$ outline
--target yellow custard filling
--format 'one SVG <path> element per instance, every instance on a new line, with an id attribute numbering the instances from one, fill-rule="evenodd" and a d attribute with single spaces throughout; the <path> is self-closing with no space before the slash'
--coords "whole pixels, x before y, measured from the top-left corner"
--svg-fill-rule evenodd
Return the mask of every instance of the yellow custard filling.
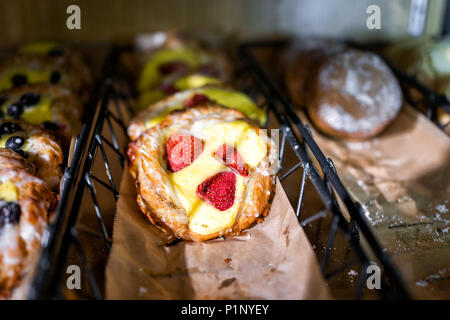
<path id="1" fill-rule="evenodd" d="M 51 121 L 52 119 L 51 105 L 52 101 L 51 98 L 43 97 L 37 105 L 27 108 L 25 108 L 24 112 L 21 117 L 23 119 L 28 122 L 35 124 L 40 124 L 47 121 Z"/>
<path id="2" fill-rule="evenodd" d="M 194 75 L 190 75 L 183 77 L 181 77 L 174 82 L 174 86 L 179 90 L 185 90 L 197 88 L 202 87 L 208 85 L 218 85 L 222 83 L 222 81 L 216 78 L 198 74 L 192 74 Z"/>
<path id="3" fill-rule="evenodd" d="M 13 68 L 0 78 L 0 91 L 9 89 L 13 87 L 12 79 L 14 75 L 21 74 L 25 75 L 27 78 L 27 83 L 33 83 L 48 82 L 50 79 L 51 72 L 47 70 L 31 70 L 25 66 L 18 66 Z"/>
<path id="4" fill-rule="evenodd" d="M 25 107 L 23 112 L 20 116 L 20 118 L 28 122 L 35 124 L 41 124 L 47 121 L 52 121 L 52 115 L 51 106 L 52 100 L 47 97 L 42 97 L 39 102 L 39 103 L 33 106 Z M 7 114 L 7 109 L 12 101 L 8 101 L 0 107 L 2 108 L 6 119 L 12 119 L 12 117 Z"/>
<path id="5" fill-rule="evenodd" d="M 224 143 L 236 147 L 243 159 L 245 163 L 252 167 L 257 166 L 267 153 L 267 146 L 264 141 L 250 125 L 243 121 L 233 121 L 235 122 L 222 123 L 214 125 L 203 130 L 204 140 L 204 148 L 202 153 L 193 163 L 181 170 L 173 173 L 169 173 L 169 179 L 173 185 L 176 193 L 188 215 L 189 221 L 189 227 L 193 232 L 204 235 L 217 232 L 231 226 L 234 222 L 241 205 L 243 195 L 245 191 L 245 178 L 236 173 L 236 189 L 235 200 L 231 208 L 224 211 L 220 211 L 210 204 L 200 199 L 196 194 L 197 188 L 203 181 L 220 172 L 230 170 L 223 164 L 213 157 L 213 153 Z"/>
<path id="6" fill-rule="evenodd" d="M 0 186 L 0 200 L 6 201 L 9 202 L 13 202 L 18 200 L 18 190 L 14 183 L 7 181 L 8 182 L 1 183 Z"/>
<path id="7" fill-rule="evenodd" d="M 61 46 L 58 43 L 49 41 L 44 41 L 42 42 L 37 42 L 31 43 L 20 48 L 19 51 L 20 53 L 29 54 L 37 54 L 44 55 L 48 54 L 51 50 L 57 49 Z"/>
<path id="8" fill-rule="evenodd" d="M 194 69 L 200 65 L 201 61 L 201 57 L 199 53 L 195 50 L 190 49 L 186 48 L 179 48 L 175 49 L 162 49 L 152 54 L 150 58 L 145 65 L 140 76 L 138 80 L 138 90 L 142 91 L 148 89 L 152 87 L 160 80 L 161 76 L 159 71 L 159 67 L 164 64 L 174 62 L 180 61 L 185 63 L 192 69 Z"/>

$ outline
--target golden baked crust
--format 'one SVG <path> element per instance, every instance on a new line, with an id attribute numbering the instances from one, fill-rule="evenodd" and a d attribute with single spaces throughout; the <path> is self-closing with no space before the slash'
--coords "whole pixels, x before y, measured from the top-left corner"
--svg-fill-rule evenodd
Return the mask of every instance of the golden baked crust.
<path id="1" fill-rule="evenodd" d="M 0 93 L 0 100 L 3 100 L 3 111 L 7 120 L 11 120 L 13 118 L 7 114 L 6 109 L 8 104 L 17 102 L 26 94 L 36 94 L 40 96 L 40 101 L 45 98 L 50 100 L 50 108 L 51 114 L 47 123 L 43 122 L 39 119 L 35 121 L 34 120 L 24 119 L 28 122 L 45 125 L 46 129 L 50 130 L 58 137 L 62 139 L 65 147 L 69 145 L 72 137 L 76 135 L 80 130 L 83 107 L 78 98 L 69 90 L 63 87 L 57 85 L 41 84 L 23 85 Z M 18 117 L 23 120 L 23 114 Z M 48 122 L 53 125 L 47 126 Z"/>
<path id="2" fill-rule="evenodd" d="M 49 212 L 52 211 L 56 200 L 55 194 L 50 191 L 42 180 L 30 174 L 30 173 L 18 166 L 17 168 L 0 168 L 0 185 L 6 183 L 13 183 L 18 191 L 18 195 L 17 202 L 20 207 L 20 220 L 14 223 L 10 222 L 3 223 L 0 227 L 0 299 L 7 299 L 23 277 L 33 266 L 33 262 L 39 252 L 43 233 L 48 223 Z M 4 199 L 0 199 L 0 208 L 5 205 Z M 0 155 L 0 159 L 4 156 Z"/>
<path id="3" fill-rule="evenodd" d="M 324 133 L 334 137 L 350 139 L 366 139 L 374 136 L 381 132 L 397 116 L 402 104 L 402 95 L 399 83 L 387 65 L 376 54 L 352 49 L 348 49 L 342 52 L 328 56 L 322 61 L 312 79 L 307 98 L 307 108 L 308 114 L 316 127 Z"/>
<path id="4" fill-rule="evenodd" d="M 128 150 L 129 167 L 131 174 L 135 177 L 138 194 L 137 201 L 140 209 L 148 219 L 162 230 L 171 233 L 176 237 L 187 240 L 202 241 L 221 236 L 231 236 L 237 234 L 242 230 L 248 227 L 257 220 L 260 215 L 266 213 L 269 207 L 273 189 L 274 178 L 270 170 L 272 156 L 268 154 L 245 179 L 245 189 L 237 216 L 231 226 L 217 232 L 209 234 L 198 234 L 188 228 L 188 216 L 176 194 L 174 188 L 169 180 L 164 158 L 165 134 L 175 128 L 187 131 L 198 121 L 211 121 L 215 123 L 240 120 L 247 121 L 243 113 L 216 105 L 209 104 L 191 108 L 185 111 L 173 112 L 162 122 L 154 127 L 147 130 L 134 142 L 130 143 Z"/>
<path id="5" fill-rule="evenodd" d="M 23 138 L 25 141 L 25 150 L 22 155 L 31 163 L 35 166 L 36 175 L 47 183 L 48 187 L 52 190 L 57 190 L 59 186 L 62 173 L 61 166 L 64 160 L 64 155 L 59 142 L 53 135 L 43 130 L 39 126 L 18 120 L 4 120 L 0 122 L 0 126 L 7 125 L 12 123 L 20 127 L 21 131 L 16 131 L 11 135 Z"/>
<path id="6" fill-rule="evenodd" d="M 128 127 L 127 132 L 129 136 L 132 141 L 136 140 L 147 128 L 145 122 L 150 119 L 156 117 L 162 111 L 170 109 L 171 107 L 182 106 L 182 102 L 189 97 L 195 94 L 195 90 L 187 90 L 175 94 L 165 98 L 161 100 L 156 103 L 149 106 L 145 109 L 138 113 L 131 121 Z"/>
<path id="7" fill-rule="evenodd" d="M 21 156 L 17 153 L 8 149 L 4 148 L 0 148 L 0 168 L 3 169 L 10 169 L 19 168 L 24 170 L 33 175 L 35 175 L 36 170 L 34 165 Z"/>
<path id="8" fill-rule="evenodd" d="M 150 127 L 163 120 L 170 112 L 192 107 L 191 102 L 195 105 L 207 102 L 229 108 L 233 108 L 243 112 L 247 118 L 261 125 L 265 124 L 267 120 L 267 114 L 255 104 L 252 99 L 243 93 L 234 90 L 229 87 L 213 85 L 209 85 L 201 87 L 178 92 L 155 103 L 150 105 L 145 109 L 138 113 L 131 121 L 127 131 L 131 140 L 137 139 L 141 133 Z M 206 99 L 209 101 L 196 101 L 196 96 L 200 99 Z"/>

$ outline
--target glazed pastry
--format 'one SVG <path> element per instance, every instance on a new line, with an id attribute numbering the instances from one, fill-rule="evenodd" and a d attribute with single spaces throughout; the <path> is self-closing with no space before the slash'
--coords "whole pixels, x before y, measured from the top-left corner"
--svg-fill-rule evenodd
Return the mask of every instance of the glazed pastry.
<path id="1" fill-rule="evenodd" d="M 355 139 L 366 139 L 374 136 L 381 132 L 397 115 L 402 105 L 402 95 L 399 83 L 389 68 L 377 54 L 351 49 L 342 52 L 326 57 L 320 64 L 311 80 L 307 100 L 307 111 L 314 125 L 323 132 L 333 137 Z"/>
<path id="2" fill-rule="evenodd" d="M 43 42 L 41 43 L 33 43 L 19 49 L 17 53 L 4 61 L 0 66 L 0 91 L 27 84 L 40 83 L 46 83 L 57 84 L 71 90 L 74 94 L 78 95 L 83 102 L 87 102 L 93 82 L 92 77 L 85 63 L 79 54 L 68 49 L 68 48 L 53 42 Z"/>
<path id="3" fill-rule="evenodd" d="M 265 132 L 253 126 L 240 111 L 211 104 L 190 108 L 181 112 L 170 113 L 162 122 L 144 132 L 138 140 L 129 144 L 128 155 L 130 170 L 136 181 L 138 194 L 137 201 L 140 209 L 149 220 L 162 230 L 168 232 L 181 239 L 197 241 L 202 241 L 221 236 L 235 235 L 255 222 L 259 216 L 268 212 L 274 183 L 275 171 L 271 167 L 275 160 L 274 151 Z"/>
<path id="4" fill-rule="evenodd" d="M 438 40 L 427 37 L 422 38 L 414 38 L 398 42 L 394 45 L 390 46 L 383 50 L 383 54 L 399 68 L 411 75 L 417 76 L 418 80 L 425 85 L 437 91 L 440 80 L 450 77 L 450 57 L 448 53 L 450 50 L 450 41 L 447 39 Z"/>
<path id="5" fill-rule="evenodd" d="M 19 285 L 21 279 L 32 267 L 40 249 L 42 235 L 48 223 L 48 216 L 55 203 L 55 195 L 49 190 L 44 182 L 27 171 L 28 167 L 19 166 L 15 167 L 0 167 L 0 298 L 7 299 L 11 294 L 13 289 Z M 9 159 L 4 159 L 5 151 L 0 151 L 0 163 L 11 163 Z M 12 154 L 9 150 L 5 152 Z"/>
<path id="6" fill-rule="evenodd" d="M 134 69 L 137 75 L 137 86 L 139 93 L 139 97 L 137 102 L 134 107 L 136 112 L 144 109 L 145 107 L 179 91 L 202 87 L 206 85 L 221 85 L 231 78 L 231 67 L 230 63 L 221 52 L 210 49 L 205 46 L 199 41 L 185 37 L 176 33 L 158 33 L 145 37 L 141 37 L 138 46 L 138 55 L 131 60 L 141 61 L 139 66 L 129 66 L 128 69 Z M 143 44 L 145 39 L 147 45 Z"/>
<path id="7" fill-rule="evenodd" d="M 261 109 L 246 95 L 240 92 L 228 89 L 215 87 L 205 87 L 179 92 L 155 104 L 151 105 L 146 109 L 138 114 L 131 122 L 128 131 L 131 140 L 135 140 L 142 132 L 164 120 L 167 115 L 174 111 L 193 107 L 200 104 L 213 102 L 223 106 L 236 109 L 244 113 L 247 117 L 260 125 L 265 125 L 267 118 L 266 113 Z"/>
<path id="8" fill-rule="evenodd" d="M 35 174 L 47 183 L 48 187 L 52 190 L 57 190 L 59 185 L 62 174 L 61 168 L 64 158 L 60 144 L 52 135 L 42 130 L 39 126 L 21 121 L 13 120 L 0 120 L 0 148 L 7 148 L 16 153 L 34 165 L 36 169 Z"/>
<path id="9" fill-rule="evenodd" d="M 142 91 L 139 95 L 137 102 L 134 106 L 134 110 L 138 112 L 172 94 L 182 91 L 197 88 L 208 86 L 212 86 L 225 85 L 220 79 L 212 77 L 199 74 L 189 74 L 189 75 L 177 77 L 172 77 L 168 78 L 161 84 L 159 88 L 150 89 Z"/>
<path id="10" fill-rule="evenodd" d="M 59 86 L 44 84 L 35 84 L 23 86 L 0 93 L 0 119 L 12 120 L 13 119 L 20 119 L 33 124 L 41 125 L 63 140 L 65 146 L 68 146 L 72 137 L 78 133 L 81 125 L 80 121 L 82 113 L 82 106 L 77 98 L 68 90 Z"/>

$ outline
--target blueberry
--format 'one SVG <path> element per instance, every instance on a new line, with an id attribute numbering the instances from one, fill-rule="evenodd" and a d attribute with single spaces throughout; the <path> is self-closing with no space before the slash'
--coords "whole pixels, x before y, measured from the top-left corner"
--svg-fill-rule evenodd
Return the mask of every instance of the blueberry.
<path id="1" fill-rule="evenodd" d="M 58 131 L 59 129 L 59 128 L 58 124 L 48 121 L 46 121 L 41 124 L 45 127 L 43 128 L 54 131 Z"/>
<path id="2" fill-rule="evenodd" d="M 27 76 L 23 74 L 17 74 L 12 77 L 12 82 L 14 87 L 20 86 L 26 84 L 27 84 L 28 80 L 27 81 Z"/>
<path id="3" fill-rule="evenodd" d="M 23 106 L 21 103 L 17 102 L 8 106 L 7 110 L 7 114 L 11 117 L 16 119 L 20 117 L 20 116 L 23 112 Z"/>
<path id="4" fill-rule="evenodd" d="M 53 84 L 57 84 L 60 81 L 61 77 L 61 73 L 58 71 L 53 71 L 51 74 L 50 78 L 50 82 Z"/>
<path id="5" fill-rule="evenodd" d="M 19 101 L 25 108 L 28 107 L 33 106 L 39 103 L 41 97 L 40 94 L 36 93 L 27 93 L 23 95 L 22 95 Z"/>
<path id="6" fill-rule="evenodd" d="M 52 49 L 48 52 L 48 56 L 55 57 L 61 56 L 64 55 L 64 51 L 63 48 L 59 47 Z"/>
<path id="7" fill-rule="evenodd" d="M 22 131 L 22 128 L 18 124 L 11 122 L 6 122 L 1 125 L 0 126 L 0 135 L 6 134 L 10 134 L 14 133 L 18 131 Z"/>
<path id="8" fill-rule="evenodd" d="M 24 145 L 25 141 L 25 139 L 19 136 L 13 136 L 9 138 L 8 138 L 5 144 L 5 146 L 6 148 L 14 151 L 19 150 Z"/>
<path id="9" fill-rule="evenodd" d="M 0 208 L 0 227 L 2 227 L 7 224 L 15 224 L 15 225 L 19 223 L 21 214 L 21 210 L 19 204 L 15 202 L 5 202 Z"/>

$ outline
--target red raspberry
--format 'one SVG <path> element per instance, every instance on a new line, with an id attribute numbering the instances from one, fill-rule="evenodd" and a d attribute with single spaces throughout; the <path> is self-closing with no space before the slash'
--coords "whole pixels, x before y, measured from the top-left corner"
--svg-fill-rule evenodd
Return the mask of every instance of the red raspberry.
<path id="1" fill-rule="evenodd" d="M 225 172 L 221 172 L 207 179 L 200 184 L 197 188 L 197 192 L 196 192 L 200 199 L 208 202 L 220 211 L 224 211 L 228 209 L 233 205 L 235 197 L 236 183 L 236 177 L 234 173 L 230 171 Z"/>
<path id="2" fill-rule="evenodd" d="M 160 73 L 164 75 L 167 75 L 175 73 L 181 74 L 187 72 L 189 68 L 188 69 L 188 65 L 184 62 L 180 61 L 174 61 L 176 62 L 171 62 L 160 65 L 159 68 Z"/>
<path id="3" fill-rule="evenodd" d="M 188 108 L 193 107 L 197 105 L 209 102 L 211 102 L 211 100 L 206 96 L 202 94 L 194 94 L 194 95 L 186 99 L 183 104 L 185 108 Z"/>
<path id="4" fill-rule="evenodd" d="M 179 91 L 172 83 L 163 83 L 161 86 L 161 90 L 167 95 L 171 95 Z"/>
<path id="5" fill-rule="evenodd" d="M 169 169 L 175 172 L 180 170 L 188 166 L 201 154 L 203 147 L 203 141 L 195 137 L 188 135 L 175 135 L 177 134 L 171 136 L 167 142 L 166 149 L 168 164 Z"/>
<path id="6" fill-rule="evenodd" d="M 224 144 L 218 148 L 214 154 L 214 157 L 226 165 L 230 168 L 238 173 L 243 176 L 248 176 L 249 172 L 249 165 L 245 164 L 243 159 L 235 148 L 226 144 Z"/>

